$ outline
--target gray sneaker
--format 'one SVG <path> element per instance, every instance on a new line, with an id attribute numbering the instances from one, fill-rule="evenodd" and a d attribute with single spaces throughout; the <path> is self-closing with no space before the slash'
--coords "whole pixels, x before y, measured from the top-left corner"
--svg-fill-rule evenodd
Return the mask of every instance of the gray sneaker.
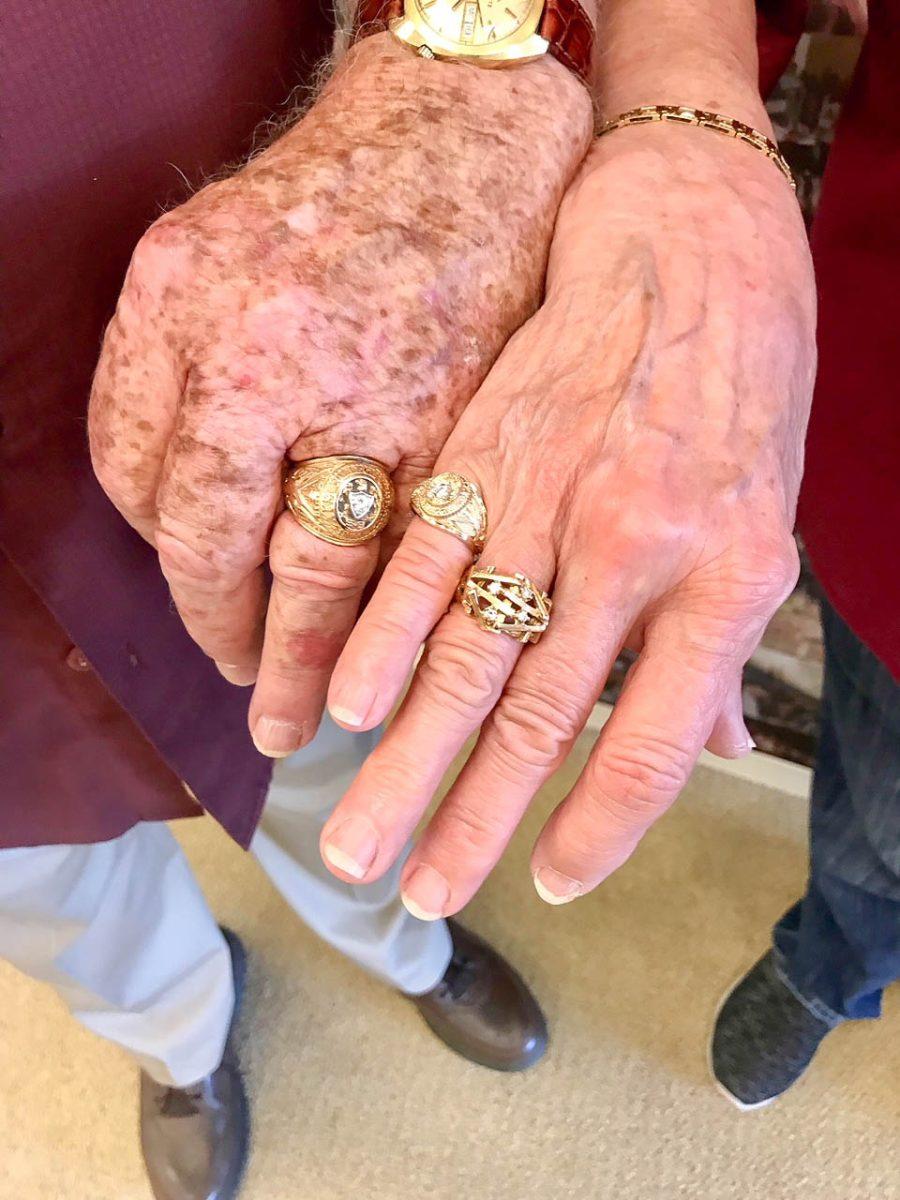
<path id="1" fill-rule="evenodd" d="M 812 1013 L 783 981 L 776 970 L 773 952 L 769 950 L 726 996 L 717 1014 L 710 1049 L 710 1065 L 716 1083 L 729 1100 L 743 1111 L 765 1106 L 782 1094 L 802 1076 L 825 1036 L 834 1026 Z"/>

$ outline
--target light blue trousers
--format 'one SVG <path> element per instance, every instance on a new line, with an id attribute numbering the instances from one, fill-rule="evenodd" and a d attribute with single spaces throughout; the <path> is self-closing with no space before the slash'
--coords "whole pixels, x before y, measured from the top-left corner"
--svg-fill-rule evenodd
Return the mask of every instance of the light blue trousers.
<path id="1" fill-rule="evenodd" d="M 122 1046 L 159 1082 L 184 1087 L 217 1067 L 230 1023 L 234 1001 L 229 952 L 177 840 L 163 824 L 143 823 L 113 841 L 88 845 L 39 847 L 0 851 L 0 955 L 26 974 L 53 987 L 76 1019 L 94 1032 Z M 441 979 L 451 956 L 451 941 L 445 922 L 419 922 L 408 913 L 399 899 L 400 862 L 376 884 L 356 887 L 336 879 L 322 864 L 318 848 L 320 830 L 372 747 L 375 735 L 348 734 L 326 719 L 313 744 L 277 764 L 262 821 L 251 848 L 258 862 L 298 916 L 324 940 L 390 985 L 411 994 L 428 991 Z"/>

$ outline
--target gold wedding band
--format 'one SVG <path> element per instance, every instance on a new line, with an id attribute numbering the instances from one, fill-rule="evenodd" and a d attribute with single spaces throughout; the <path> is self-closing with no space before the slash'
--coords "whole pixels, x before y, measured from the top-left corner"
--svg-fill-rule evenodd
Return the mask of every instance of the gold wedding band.
<path id="1" fill-rule="evenodd" d="M 476 564 L 463 577 L 459 586 L 459 598 L 465 612 L 477 622 L 481 628 L 489 632 L 505 634 L 523 643 L 536 643 L 549 625 L 552 599 L 521 572 L 510 576 L 499 574 L 494 566 L 482 567 Z"/>
<path id="2" fill-rule="evenodd" d="M 394 501 L 394 490 L 390 477 L 384 467 L 373 459 L 355 456 L 331 456 L 304 460 L 288 471 L 285 477 L 283 491 L 285 503 L 299 524 L 314 536 L 336 545 L 356 545 L 369 541 L 382 531 L 389 521 Z"/>
<path id="3" fill-rule="evenodd" d="M 445 531 L 461 540 L 476 554 L 480 552 L 485 540 L 487 524 L 487 513 L 483 498 L 478 484 L 457 473 L 445 472 L 426 480 L 415 488 L 411 496 L 411 507 L 418 516 L 432 526 Z"/>

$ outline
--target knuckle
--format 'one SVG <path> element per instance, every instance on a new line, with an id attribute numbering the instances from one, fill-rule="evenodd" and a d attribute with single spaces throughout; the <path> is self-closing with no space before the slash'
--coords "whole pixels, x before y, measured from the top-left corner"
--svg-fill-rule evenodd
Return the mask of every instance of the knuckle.
<path id="1" fill-rule="evenodd" d="M 712 679 L 732 669 L 734 662 L 745 656 L 747 637 L 753 634 L 753 628 L 748 625 L 746 610 L 741 606 L 738 610 L 728 610 L 726 614 L 718 613 L 705 613 L 683 623 L 683 631 L 675 652 L 686 670 L 706 675 Z M 655 644 L 662 639 L 648 638 L 648 644 Z"/>
<path id="2" fill-rule="evenodd" d="M 799 578 L 800 562 L 796 541 L 788 531 L 781 535 L 771 533 L 737 545 L 725 569 L 725 580 L 735 601 L 749 607 L 774 607 L 790 593 Z"/>
<path id="3" fill-rule="evenodd" d="M 126 279 L 126 287 L 137 292 L 148 291 L 157 296 L 160 289 L 180 275 L 186 266 L 186 245 L 178 218 L 168 214 L 149 227 L 135 247 Z"/>
<path id="4" fill-rule="evenodd" d="M 503 683 L 504 671 L 502 660 L 485 646 L 458 641 L 448 635 L 434 637 L 429 642 L 419 668 L 419 683 L 434 704 L 468 719 L 478 718 L 489 708 Z"/>
<path id="5" fill-rule="evenodd" d="M 369 635 L 388 645 L 407 642 L 410 638 L 410 625 L 405 615 L 404 610 L 399 607 L 385 605 L 381 607 L 377 613 L 372 612 L 370 617 L 368 609 L 364 614 L 362 620 L 366 622 L 366 627 Z"/>
<path id="6" fill-rule="evenodd" d="M 347 567 L 299 561 L 285 556 L 272 555 L 270 561 L 273 575 L 279 583 L 291 591 L 313 595 L 326 602 L 338 603 L 357 595 L 368 576 L 368 559 L 365 566 L 349 563 Z"/>
<path id="7" fill-rule="evenodd" d="M 158 528 L 156 535 L 156 547 L 162 571 L 168 580 L 188 580 L 194 585 L 206 585 L 219 591 L 229 574 L 228 564 L 219 550 L 209 545 L 194 544 L 183 535 L 170 529 Z"/>
<path id="8" fill-rule="evenodd" d="M 597 785 L 589 789 L 605 812 L 626 827 L 645 826 L 669 806 L 686 784 L 693 765 L 693 758 L 687 749 L 662 733 L 627 734 L 598 747 L 597 760 L 591 768 L 591 783 Z"/>
<path id="9" fill-rule="evenodd" d="M 729 581 L 735 600 L 752 609 L 772 610 L 790 593 L 796 583 L 799 573 L 799 563 L 795 549 L 793 557 L 786 554 L 771 556 L 756 555 L 741 561 L 734 566 Z"/>
<path id="10" fill-rule="evenodd" d="M 569 696 L 560 689 L 545 685 L 538 689 L 529 685 L 516 684 L 514 675 L 504 696 L 494 713 L 491 724 L 491 747 L 496 757 L 516 773 L 523 766 L 552 769 L 561 762 L 578 733 L 582 716 Z"/>
<path id="11" fill-rule="evenodd" d="M 793 536 L 789 536 L 777 555 L 778 576 L 777 580 L 780 586 L 781 598 L 786 598 L 796 586 L 800 576 L 801 567 L 799 549 Z"/>
<path id="12" fill-rule="evenodd" d="M 704 670 L 717 671 L 749 656 L 772 615 L 794 588 L 799 574 L 799 557 L 792 538 L 784 548 L 760 547 L 751 551 L 735 552 L 727 562 L 716 565 L 692 591 L 687 592 L 676 622 L 669 622 L 677 639 L 683 642 L 684 655 L 690 666 Z"/>
<path id="13" fill-rule="evenodd" d="M 337 603 L 356 596 L 371 574 L 377 552 L 375 543 L 337 547 L 315 538 L 298 527 L 293 517 L 287 512 L 282 512 L 275 525 L 269 547 L 269 563 L 274 578 L 288 591 L 315 595 L 326 603 Z"/>
<path id="14" fill-rule="evenodd" d="M 448 572 L 447 566 L 430 552 L 408 539 L 400 545 L 390 565 L 391 585 L 415 600 L 429 597 L 436 593 L 442 594 L 446 591 Z"/>
<path id="15" fill-rule="evenodd" d="M 446 855 L 471 869 L 473 862 L 499 844 L 505 844 L 509 834 L 507 824 L 501 814 L 493 812 L 488 807 L 478 807 L 468 802 L 459 801 L 454 806 L 452 812 L 448 814 L 439 831 Z"/>

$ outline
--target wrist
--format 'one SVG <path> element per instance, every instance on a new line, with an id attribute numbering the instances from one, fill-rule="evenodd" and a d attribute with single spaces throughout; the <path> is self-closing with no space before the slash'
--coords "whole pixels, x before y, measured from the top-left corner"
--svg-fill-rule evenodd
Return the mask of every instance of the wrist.
<path id="1" fill-rule="evenodd" d="M 597 99 L 601 120 L 611 119 L 628 110 L 642 105 L 678 104 L 712 111 L 739 120 L 771 136 L 771 127 L 758 87 L 755 8 L 753 0 L 736 0 L 733 4 L 721 5 L 718 0 L 686 0 L 674 6 L 667 0 L 607 0 L 601 14 Z"/>
<path id="2" fill-rule="evenodd" d="M 542 155 L 545 151 L 567 161 L 575 151 L 578 161 L 588 147 L 592 125 L 592 103 L 588 91 L 572 72 L 551 56 L 499 69 L 486 69 L 468 62 L 421 58 L 387 32 L 368 36 L 355 44 L 338 66 L 316 103 L 314 110 L 324 117 L 328 109 L 340 109 L 345 120 L 355 122 L 351 134 L 382 137 L 443 135 L 458 129 L 463 137 L 469 132 L 483 150 L 484 136 L 500 139 L 506 147 L 513 141 Z"/>

